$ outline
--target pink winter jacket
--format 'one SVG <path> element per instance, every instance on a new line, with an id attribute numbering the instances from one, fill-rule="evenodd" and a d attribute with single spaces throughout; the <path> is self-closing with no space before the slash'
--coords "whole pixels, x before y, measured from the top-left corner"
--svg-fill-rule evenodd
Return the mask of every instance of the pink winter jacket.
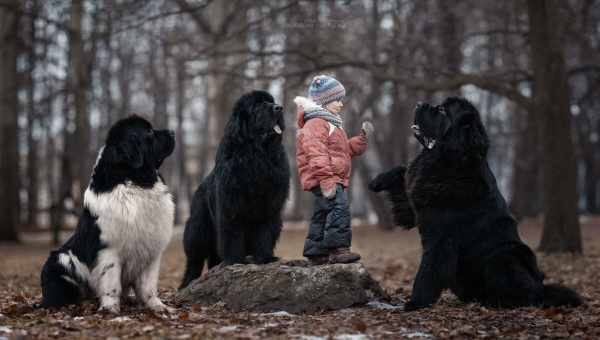
<path id="1" fill-rule="evenodd" d="M 299 109 L 297 115 L 299 130 L 297 138 L 296 155 L 300 180 L 305 191 L 310 191 L 319 184 L 323 192 L 331 190 L 338 183 L 348 188 L 351 171 L 351 158 L 363 154 L 367 147 L 367 139 L 364 133 L 349 139 L 343 129 L 336 127 L 322 118 L 313 118 L 305 122 L 303 109 Z"/>

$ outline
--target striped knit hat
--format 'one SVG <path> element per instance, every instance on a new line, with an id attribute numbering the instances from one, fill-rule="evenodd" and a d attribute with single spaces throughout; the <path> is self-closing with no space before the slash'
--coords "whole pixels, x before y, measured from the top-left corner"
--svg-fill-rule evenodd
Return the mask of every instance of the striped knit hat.
<path id="1" fill-rule="evenodd" d="M 310 84 L 308 92 L 309 97 L 316 103 L 322 106 L 324 106 L 334 101 L 340 101 L 344 99 L 345 95 L 345 88 L 339 81 L 332 77 L 324 75 L 318 75 L 313 78 Z"/>

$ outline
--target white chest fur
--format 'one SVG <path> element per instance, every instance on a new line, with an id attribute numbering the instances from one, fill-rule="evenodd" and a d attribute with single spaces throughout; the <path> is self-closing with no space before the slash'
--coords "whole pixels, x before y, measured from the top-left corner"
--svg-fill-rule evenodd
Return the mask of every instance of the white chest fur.
<path id="1" fill-rule="evenodd" d="M 174 220 L 174 204 L 166 186 L 161 182 L 157 182 L 152 189 L 146 189 L 130 184 L 122 184 L 115 187 L 111 192 L 96 194 L 88 188 L 84 198 L 84 204 L 97 219 L 97 223 L 101 231 L 100 239 L 110 252 L 117 256 L 122 268 L 123 280 L 129 281 L 138 276 L 140 271 L 144 269 L 162 253 L 168 244 L 171 238 Z"/>

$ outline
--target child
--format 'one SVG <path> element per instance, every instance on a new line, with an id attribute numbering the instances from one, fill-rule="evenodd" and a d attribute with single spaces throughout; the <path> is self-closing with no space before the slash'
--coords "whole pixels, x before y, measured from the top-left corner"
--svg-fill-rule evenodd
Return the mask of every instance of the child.
<path id="1" fill-rule="evenodd" d="M 310 98 L 296 97 L 294 101 L 298 107 L 298 125 L 300 129 L 298 133 L 296 157 L 300 180 L 305 191 L 311 191 L 315 197 L 314 211 L 302 254 L 314 264 L 337 263 L 352 263 L 360 260 L 360 255 L 350 252 L 351 240 L 351 222 L 347 189 L 349 183 L 351 167 L 351 157 L 360 155 L 367 149 L 367 138 L 374 130 L 370 122 L 363 122 L 361 134 L 349 139 L 342 127 L 342 119 L 340 113 L 345 95 L 345 89 L 341 83 L 332 77 L 320 75 L 313 78 L 308 93 Z"/>

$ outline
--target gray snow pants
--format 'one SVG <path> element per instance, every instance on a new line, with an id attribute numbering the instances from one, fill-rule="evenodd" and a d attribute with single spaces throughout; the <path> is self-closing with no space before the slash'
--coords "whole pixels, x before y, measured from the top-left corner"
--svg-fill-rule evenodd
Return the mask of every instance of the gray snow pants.
<path id="1" fill-rule="evenodd" d="M 336 184 L 336 191 L 335 198 L 329 199 L 323 196 L 320 187 L 317 187 L 311 191 L 315 195 L 314 208 L 314 212 L 310 222 L 309 231 L 304 245 L 303 256 L 308 257 L 321 256 L 329 254 L 329 250 L 339 248 L 350 248 L 352 237 L 348 195 L 342 184 Z"/>

